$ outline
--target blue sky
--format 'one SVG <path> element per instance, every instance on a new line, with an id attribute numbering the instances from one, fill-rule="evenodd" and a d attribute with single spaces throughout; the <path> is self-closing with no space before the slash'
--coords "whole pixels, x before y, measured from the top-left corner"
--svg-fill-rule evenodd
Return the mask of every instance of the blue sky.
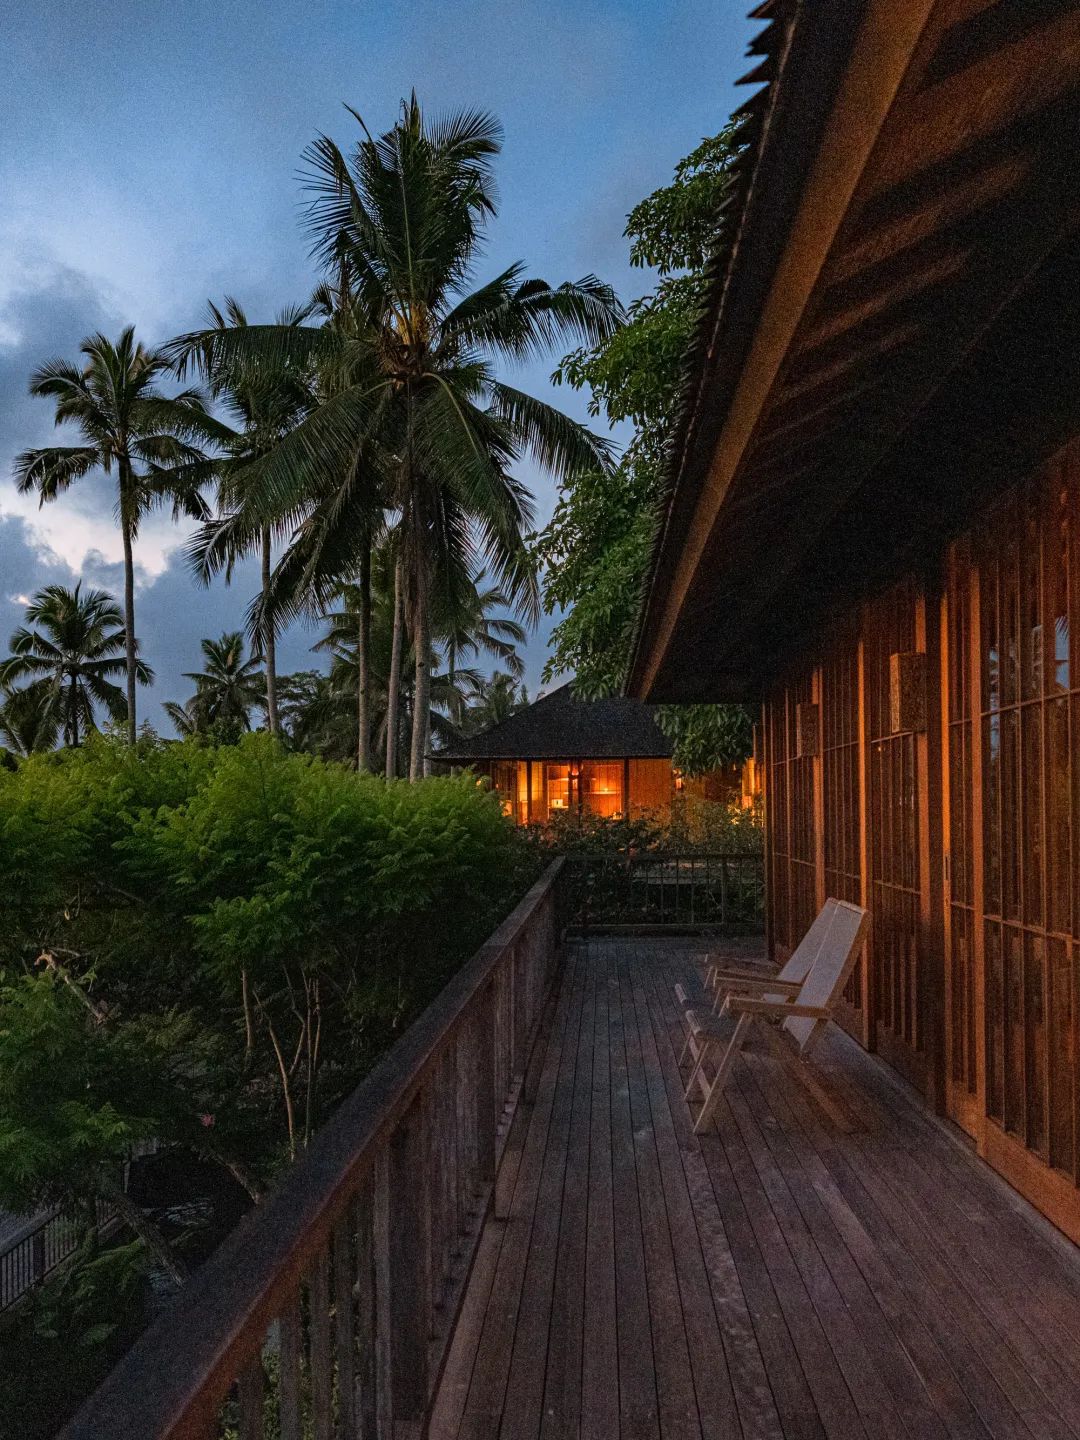
<path id="1" fill-rule="evenodd" d="M 501 208 L 482 267 L 488 273 L 516 258 L 553 283 L 595 271 L 629 299 L 649 286 L 649 276 L 629 269 L 622 232 L 627 210 L 668 178 L 677 159 L 722 124 L 739 97 L 733 87 L 751 31 L 741 0 L 414 0 L 375 7 L 358 0 L 107 0 L 91 6 L 26 1 L 10 15 L 0 62 L 0 542 L 0 647 L 21 617 L 20 598 L 44 583 L 78 576 L 118 590 L 120 553 L 107 484 L 91 481 L 44 510 L 16 493 L 10 479 L 13 455 L 54 435 L 49 406 L 25 395 L 28 372 L 50 355 L 74 356 L 82 335 L 131 323 L 153 344 L 200 322 L 207 299 L 234 293 L 256 319 L 307 295 L 315 279 L 301 220 L 298 172 L 302 150 L 320 130 L 349 143 L 356 129 L 341 102 L 359 109 L 373 130 L 392 125 L 401 96 L 414 87 L 428 109 L 475 106 L 494 110 L 506 130 L 498 171 Z M 254 583 L 250 572 L 204 591 L 188 577 L 180 549 L 185 536 L 163 516 L 149 520 L 139 541 L 138 627 L 143 650 L 159 678 L 142 714 L 162 725 L 158 701 L 189 693 L 181 672 L 197 668 L 199 638 L 239 626 Z M 513 380 L 584 415 L 584 399 L 549 387 L 550 363 L 524 368 Z M 297 629 L 283 639 L 282 668 L 307 667 L 312 636 Z M 543 623 L 527 649 L 531 682 L 538 680 L 550 623 Z M 555 503 L 551 484 L 528 470 L 541 522 Z"/>

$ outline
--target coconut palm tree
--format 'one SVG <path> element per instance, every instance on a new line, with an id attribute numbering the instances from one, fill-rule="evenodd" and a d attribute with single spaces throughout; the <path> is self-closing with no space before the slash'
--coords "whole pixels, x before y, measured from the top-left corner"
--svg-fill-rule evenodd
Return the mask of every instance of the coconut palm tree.
<path id="1" fill-rule="evenodd" d="M 185 677 L 195 684 L 195 693 L 183 706 L 167 701 L 165 708 L 181 736 L 216 730 L 220 733 L 233 734 L 251 729 L 251 712 L 266 706 L 265 680 L 256 657 L 246 657 L 243 632 L 225 632 L 218 640 L 203 639 L 200 645 L 206 666 L 199 672 L 185 672 Z"/>
<path id="2" fill-rule="evenodd" d="M 279 569 L 290 581 L 271 595 L 277 604 L 326 603 L 340 582 L 355 578 L 371 545 L 370 496 L 380 486 L 399 532 L 404 604 L 415 659 L 410 775 L 422 774 L 431 701 L 434 603 L 448 572 L 473 574 L 485 564 L 513 606 L 530 619 L 538 615 L 537 579 L 522 536 L 531 523 L 531 497 L 511 469 L 525 452 L 560 479 L 610 463 L 609 446 L 566 415 L 499 379 L 496 363 L 521 361 L 570 342 L 596 343 L 612 334 L 624 314 L 610 289 L 592 276 L 556 287 L 526 276 L 520 263 L 473 288 L 475 264 L 486 221 L 495 213 L 490 164 L 500 147 L 500 128 L 487 113 L 463 112 L 429 123 L 414 95 L 395 126 L 376 140 L 366 129 L 348 157 L 325 135 L 306 152 L 315 252 L 335 278 L 344 276 L 352 305 L 350 326 L 259 327 L 200 332 L 179 338 L 170 348 L 180 363 L 208 349 L 215 363 L 309 364 L 340 378 L 313 413 L 260 462 L 258 477 L 232 520 L 250 532 L 265 523 L 303 530 L 300 558 L 286 554 Z"/>
<path id="3" fill-rule="evenodd" d="M 518 674 L 495 670 L 490 677 L 482 678 L 471 694 L 459 728 L 462 735 L 473 735 L 505 720 L 528 704 L 528 696 Z"/>
<path id="4" fill-rule="evenodd" d="M 31 375 L 30 394 L 53 399 L 57 426 L 69 421 L 82 431 L 82 445 L 38 448 L 20 453 L 15 462 L 15 479 L 21 492 L 37 491 L 42 504 L 55 499 L 75 483 L 97 469 L 116 475 L 116 513 L 122 535 L 125 579 L 124 612 L 128 740 L 136 740 L 136 689 L 138 669 L 134 611 L 134 545 L 142 518 L 151 509 L 168 501 L 176 514 L 205 520 L 208 512 L 196 485 L 169 472 L 206 459 L 202 447 L 222 432 L 206 411 L 201 393 L 191 388 L 171 397 L 159 391 L 156 381 L 170 369 L 166 355 L 142 347 L 129 325 L 114 343 L 100 333 L 86 339 L 79 348 L 86 361 L 81 367 L 59 358 L 48 362 Z"/>
<path id="5" fill-rule="evenodd" d="M 98 590 L 82 591 L 81 582 L 72 590 L 57 584 L 38 590 L 25 612 L 27 623 L 11 636 L 9 658 L 0 665 L 0 686 L 13 694 L 4 709 L 15 701 L 12 715 L 25 736 L 31 733 L 30 706 L 38 709 L 37 730 L 43 742 L 52 728 L 53 738 L 62 731 L 65 743 L 74 747 L 96 723 L 97 709 L 103 709 L 114 722 L 123 719 L 128 710 L 123 689 L 114 682 L 127 672 L 125 631 L 122 612 L 110 596 Z M 150 684 L 154 673 L 136 656 L 134 674 L 139 684 Z"/>
<path id="6" fill-rule="evenodd" d="M 190 467 L 189 477 L 201 483 L 212 477 L 218 487 L 218 522 L 208 525 L 198 547 L 197 572 L 206 583 L 222 567 L 228 574 L 244 549 L 236 547 L 237 534 L 226 522 L 244 488 L 257 474 L 257 461 L 276 447 L 312 408 L 313 395 L 309 376 L 294 369 L 249 366 L 214 366 L 212 354 L 205 353 L 199 362 L 211 394 L 228 415 L 228 433 L 220 438 L 218 453 L 202 467 Z M 279 731 L 276 685 L 276 625 L 270 607 L 264 602 L 260 608 L 259 649 L 265 664 L 267 720 L 271 734 Z M 249 322 L 243 307 L 232 297 L 227 296 L 222 309 L 210 301 L 208 313 L 214 330 L 245 327 Z M 272 531 L 269 523 L 262 525 L 254 542 L 261 564 L 261 599 L 265 602 L 269 594 L 272 565 Z M 310 307 L 283 311 L 274 323 L 285 326 L 299 324 L 311 314 Z"/>
<path id="7" fill-rule="evenodd" d="M 21 689 L 11 692 L 0 706 L 0 738 L 5 744 L 0 749 L 0 759 L 6 746 L 7 754 L 24 758 L 36 752 L 52 750 L 56 745 L 60 731 L 59 707 L 53 694 L 35 694 L 32 690 Z"/>

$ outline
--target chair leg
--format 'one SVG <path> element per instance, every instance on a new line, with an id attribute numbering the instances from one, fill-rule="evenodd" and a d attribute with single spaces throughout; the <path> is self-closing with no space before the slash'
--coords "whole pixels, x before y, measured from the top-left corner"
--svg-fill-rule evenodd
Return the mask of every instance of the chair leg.
<path id="1" fill-rule="evenodd" d="M 688 1030 L 683 1048 L 679 1058 L 678 1064 L 680 1069 L 686 1062 L 687 1056 L 691 1049 L 693 1037 L 692 1032 Z"/>
<path id="2" fill-rule="evenodd" d="M 701 1075 L 703 1063 L 712 1046 L 710 1040 L 706 1037 L 701 1041 L 699 1049 L 695 1058 L 695 1062 L 687 1081 L 684 1097 L 689 1103 L 695 1085 Z"/>
<path id="3" fill-rule="evenodd" d="M 731 1038 L 718 1065 L 716 1072 L 694 1126 L 694 1133 L 702 1133 L 711 1122 L 718 1106 L 726 1080 L 744 1040 L 746 1032 L 754 1017 L 743 1012 L 739 1017 Z"/>

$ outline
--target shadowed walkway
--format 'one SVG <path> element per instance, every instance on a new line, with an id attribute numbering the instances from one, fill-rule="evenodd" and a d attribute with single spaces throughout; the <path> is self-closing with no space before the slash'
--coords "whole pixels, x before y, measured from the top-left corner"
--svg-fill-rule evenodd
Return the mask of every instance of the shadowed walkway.
<path id="1" fill-rule="evenodd" d="M 694 963 L 703 941 L 621 939 L 571 946 L 550 1026 L 535 1055 L 531 1103 L 520 1106 L 501 1171 L 497 1212 L 486 1226 L 441 1386 L 430 1434 L 434 1440 L 580 1436 L 598 1440 L 699 1437 L 949 1437 L 1080 1438 L 1080 1260 L 1077 1252 L 990 1172 L 878 1062 L 834 1029 L 807 1067 L 758 1038 L 736 1066 L 713 1134 L 694 1137 L 677 1066 L 683 1031 L 672 988 L 678 979 L 699 985 Z"/>

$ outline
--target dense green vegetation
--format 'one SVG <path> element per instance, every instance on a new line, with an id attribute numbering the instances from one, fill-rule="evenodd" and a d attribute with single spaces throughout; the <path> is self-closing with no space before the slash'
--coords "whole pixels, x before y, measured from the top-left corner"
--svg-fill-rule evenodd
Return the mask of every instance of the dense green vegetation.
<path id="1" fill-rule="evenodd" d="M 730 128 L 706 140 L 677 165 L 672 184 L 651 194 L 632 210 L 626 225 L 632 264 L 657 270 L 656 288 L 629 307 L 627 323 L 598 344 L 566 355 L 554 379 L 588 392 L 591 412 L 613 424 L 628 423 L 634 431 L 617 467 L 584 469 L 563 483 L 551 524 L 535 539 L 534 552 L 544 567 L 544 605 L 548 613 L 564 612 L 554 628 L 547 674 L 574 673 L 576 687 L 589 696 L 619 691 L 628 661 L 665 480 L 666 448 L 677 412 L 685 359 L 702 302 L 706 263 L 716 244 L 722 203 L 730 185 L 730 167 L 736 155 Z M 660 718 L 675 743 L 677 765 L 692 774 L 749 754 L 750 722 L 742 707 L 664 707 Z"/>
<path id="2" fill-rule="evenodd" d="M 123 1194 L 117 1181 L 131 1146 L 153 1139 L 169 1149 L 180 1169 L 200 1168 L 254 1200 L 459 964 L 491 930 L 543 861 L 516 837 L 493 795 L 468 778 L 391 783 L 284 749 L 264 732 L 226 746 L 101 738 L 0 771 L 0 884 L 7 899 L 0 939 L 0 1209 L 22 1212 L 57 1203 L 86 1227 L 85 1278 L 49 1288 L 17 1332 L 10 1363 L 25 1357 L 26 1326 L 41 1328 L 44 1305 L 54 1334 L 69 1333 L 81 1308 L 94 1311 L 103 1364 L 130 1324 L 115 1256 L 103 1267 L 117 1313 L 89 1293 L 103 1274 L 90 1234 L 95 1202 L 119 1208 L 143 1243 L 124 1251 L 131 1265 L 180 1280 L 204 1243 L 198 1232 L 177 1237 Z M 35 1366 L 37 1400 L 46 1411 L 85 1380 L 92 1358 L 79 1351 L 79 1364 L 56 1375 Z"/>

